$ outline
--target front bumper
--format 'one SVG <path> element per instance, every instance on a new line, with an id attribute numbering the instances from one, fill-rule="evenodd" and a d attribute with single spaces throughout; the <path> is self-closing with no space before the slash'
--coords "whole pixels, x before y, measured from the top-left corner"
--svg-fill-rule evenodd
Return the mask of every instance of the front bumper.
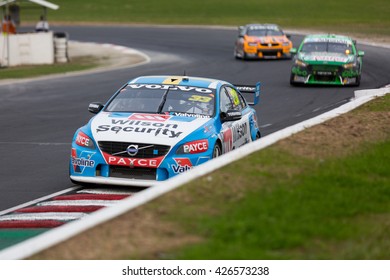
<path id="1" fill-rule="evenodd" d="M 176 154 L 158 158 L 131 158 L 110 156 L 97 149 L 93 150 L 81 147 L 73 143 L 72 147 L 72 151 L 69 164 L 70 178 L 73 182 L 80 183 L 102 184 L 111 185 L 133 186 L 148 187 L 156 184 L 161 181 L 163 181 L 189 170 L 194 166 L 204 163 L 212 158 L 212 151 L 196 154 L 176 155 Z"/>
<path id="2" fill-rule="evenodd" d="M 341 66 L 327 69 L 316 68 L 310 65 L 307 67 L 301 67 L 294 65 L 291 71 L 291 82 L 295 83 L 310 84 L 340 85 L 352 85 L 358 83 L 359 73 L 357 69 L 345 69 Z"/>
<path id="3" fill-rule="evenodd" d="M 78 176 L 70 175 L 70 179 L 75 182 L 82 183 L 97 184 L 108 185 L 127 186 L 131 186 L 146 187 L 155 186 L 161 184 L 161 181 L 151 180 L 141 180 L 124 178 L 106 177 L 98 176 L 90 177 Z"/>
<path id="4" fill-rule="evenodd" d="M 291 46 L 283 46 L 279 44 L 272 46 L 263 46 L 260 44 L 257 46 L 248 46 L 248 45 L 244 47 L 244 51 L 246 55 L 246 57 L 251 58 L 277 58 L 275 59 L 284 58 L 291 58 L 291 56 L 290 52 Z"/>

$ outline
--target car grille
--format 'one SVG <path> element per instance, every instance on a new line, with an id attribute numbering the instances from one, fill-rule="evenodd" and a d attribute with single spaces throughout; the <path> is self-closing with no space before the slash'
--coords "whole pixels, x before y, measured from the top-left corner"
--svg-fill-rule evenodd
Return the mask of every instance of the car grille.
<path id="1" fill-rule="evenodd" d="M 332 76 L 334 75 L 327 76 L 315 75 L 314 77 L 316 81 L 323 82 L 336 82 L 337 76 Z"/>
<path id="2" fill-rule="evenodd" d="M 118 142 L 109 141 L 99 141 L 98 144 L 102 151 L 111 155 L 123 157 L 140 158 L 154 158 L 166 155 L 170 150 L 170 146 L 164 145 L 159 145 L 143 143 Z M 134 156 L 129 155 L 126 151 L 130 145 L 138 145 L 138 152 Z"/>
<path id="3" fill-rule="evenodd" d="M 273 49 L 271 50 L 260 50 L 259 53 L 260 51 L 263 55 L 264 56 L 277 56 L 279 51 L 279 53 L 282 53 L 282 50 L 280 49 Z"/>
<path id="4" fill-rule="evenodd" d="M 266 47 L 273 47 L 278 46 L 281 44 L 277 43 L 261 43 L 261 46 Z"/>
<path id="5" fill-rule="evenodd" d="M 310 66 L 312 71 L 327 72 L 338 72 L 340 69 L 340 67 L 331 65 L 312 65 Z"/>
<path id="6" fill-rule="evenodd" d="M 156 180 L 156 169 L 145 168 L 141 168 L 135 167 L 133 168 L 121 166 L 110 166 L 110 177 L 121 178 L 133 179 L 146 180 Z"/>

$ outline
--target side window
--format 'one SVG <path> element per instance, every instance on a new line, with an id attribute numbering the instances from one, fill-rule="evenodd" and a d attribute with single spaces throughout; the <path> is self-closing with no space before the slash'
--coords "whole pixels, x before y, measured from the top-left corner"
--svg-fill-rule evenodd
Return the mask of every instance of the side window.
<path id="1" fill-rule="evenodd" d="M 233 104 L 231 99 L 226 89 L 227 88 L 222 88 L 220 94 L 220 111 L 222 112 L 226 112 L 230 109 L 233 109 Z"/>
<path id="2" fill-rule="evenodd" d="M 233 109 L 241 111 L 245 106 L 245 104 L 243 104 L 243 99 L 239 92 L 237 92 L 234 88 L 228 87 L 226 87 L 228 94 L 233 105 Z"/>

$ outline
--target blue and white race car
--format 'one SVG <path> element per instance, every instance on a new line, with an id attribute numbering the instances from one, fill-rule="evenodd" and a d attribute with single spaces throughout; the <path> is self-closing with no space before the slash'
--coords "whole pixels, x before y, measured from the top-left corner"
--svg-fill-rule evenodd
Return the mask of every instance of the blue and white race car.
<path id="1" fill-rule="evenodd" d="M 255 86 L 236 86 L 224 81 L 197 77 L 177 76 L 145 76 L 133 79 L 121 87 L 108 101 L 105 105 L 96 102 L 89 105 L 89 111 L 96 114 L 87 124 L 76 131 L 73 138 L 69 167 L 71 181 L 80 184 L 103 184 L 147 187 L 191 169 L 191 168 L 261 137 L 257 121 L 256 111 L 250 106 L 259 103 L 260 83 Z M 241 93 L 254 93 L 254 101 L 249 104 Z"/>

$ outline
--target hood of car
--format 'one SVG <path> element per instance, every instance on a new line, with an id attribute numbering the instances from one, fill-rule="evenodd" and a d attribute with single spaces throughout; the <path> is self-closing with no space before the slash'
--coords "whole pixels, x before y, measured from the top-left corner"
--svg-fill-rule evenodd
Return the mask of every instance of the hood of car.
<path id="1" fill-rule="evenodd" d="M 210 118 L 197 117 L 190 114 L 183 114 L 174 116 L 170 115 L 135 113 L 115 113 L 101 112 L 90 122 L 91 130 L 95 141 L 113 141 L 139 143 L 147 143 L 173 146 L 180 141 L 199 128 L 206 125 Z"/>
<path id="2" fill-rule="evenodd" d="M 312 52 L 310 53 L 299 53 L 299 59 L 305 62 L 309 63 L 322 64 L 320 63 L 327 64 L 340 65 L 351 62 L 355 59 L 353 55 L 348 55 L 339 53 L 319 52 Z"/>

